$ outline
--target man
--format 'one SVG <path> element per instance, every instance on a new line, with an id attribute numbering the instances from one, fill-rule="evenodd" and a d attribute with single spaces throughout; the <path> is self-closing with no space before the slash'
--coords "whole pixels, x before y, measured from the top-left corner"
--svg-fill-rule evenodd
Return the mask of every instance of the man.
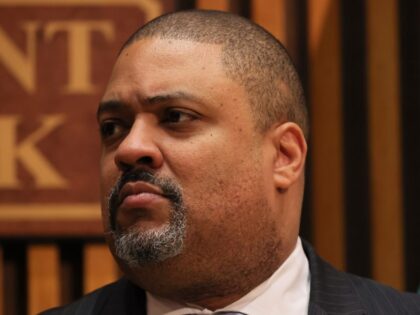
<path id="1" fill-rule="evenodd" d="M 99 290 L 68 306 L 50 311 L 44 314 L 146 314 L 151 315 L 216 314 L 420 314 L 420 298 L 413 294 L 403 294 L 365 279 L 339 272 L 317 257 L 310 245 L 301 242 L 298 236 L 303 189 L 308 123 L 301 84 L 291 61 L 282 45 L 263 29 L 242 18 L 230 14 L 211 11 L 187 11 L 162 16 L 139 29 L 126 43 L 119 55 L 104 96 L 98 108 L 98 119 L 102 142 L 101 170 L 103 222 L 110 248 L 126 277 Z"/>

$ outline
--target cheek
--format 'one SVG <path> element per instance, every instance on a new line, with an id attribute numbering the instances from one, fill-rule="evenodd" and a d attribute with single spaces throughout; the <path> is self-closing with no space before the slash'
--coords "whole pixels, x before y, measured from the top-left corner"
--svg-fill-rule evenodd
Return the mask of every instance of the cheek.
<path id="1" fill-rule="evenodd" d="M 114 153 L 103 153 L 100 160 L 100 165 L 101 195 L 108 194 L 111 189 L 115 183 L 118 179 L 120 172 L 117 167 L 115 163 L 114 157 Z"/>
<path id="2" fill-rule="evenodd" d="M 241 246 L 251 246 L 254 242 L 253 237 L 268 227 L 269 217 L 269 211 L 258 170 L 244 164 L 239 167 L 223 169 L 215 164 L 213 172 L 202 178 L 197 178 L 196 185 L 185 191 L 185 202 L 188 209 L 189 241 L 190 246 L 197 249 L 204 248 L 212 253 L 217 252 L 220 248 L 231 249 Z"/>
<path id="3" fill-rule="evenodd" d="M 115 184 L 119 176 L 119 172 L 114 162 L 114 157 L 110 154 L 106 155 L 102 155 L 100 162 L 100 184 L 101 204 L 103 221 L 104 223 L 108 221 L 108 198 L 111 190 Z"/>
<path id="4" fill-rule="evenodd" d="M 264 196 L 262 185 L 262 180 L 261 161 L 255 160 L 249 155 L 245 157 L 241 157 L 244 153 L 239 150 L 235 150 L 235 154 L 226 154 L 226 147 L 222 147 L 218 153 L 213 152 L 208 155 L 189 159 L 186 176 L 182 181 L 185 201 L 198 218 L 219 221 L 230 215 L 232 220 L 238 213 L 238 209 L 251 207 L 260 201 Z"/>
<path id="5" fill-rule="evenodd" d="M 239 199 L 241 194 L 245 188 L 249 188 L 254 185 L 247 180 L 255 177 L 257 173 L 261 173 L 260 169 L 262 161 L 256 143 L 244 143 L 243 139 L 238 139 L 238 136 L 234 131 L 227 135 L 219 130 L 217 130 L 212 133 L 206 133 L 206 135 L 193 141 L 173 144 L 166 150 L 165 159 L 171 172 L 175 176 L 182 186 L 185 193 L 192 195 L 190 198 L 195 199 L 202 197 L 215 197 L 228 194 L 234 199 Z M 251 138 L 251 136 L 245 135 L 246 137 Z"/>

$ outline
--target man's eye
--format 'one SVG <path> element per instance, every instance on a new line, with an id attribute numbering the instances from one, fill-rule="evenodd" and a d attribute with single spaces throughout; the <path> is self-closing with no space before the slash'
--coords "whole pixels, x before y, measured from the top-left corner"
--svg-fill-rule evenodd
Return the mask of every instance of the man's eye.
<path id="1" fill-rule="evenodd" d="M 164 116 L 162 120 L 163 123 L 170 123 L 168 124 L 175 123 L 180 123 L 190 121 L 196 119 L 196 118 L 193 114 L 187 113 L 186 112 L 174 109 L 169 109 L 165 111 Z"/>
<path id="2" fill-rule="evenodd" d="M 120 124 L 116 122 L 111 121 L 107 121 L 100 124 L 100 132 L 102 139 L 107 139 L 112 137 L 117 136 L 123 132 L 123 126 Z"/>

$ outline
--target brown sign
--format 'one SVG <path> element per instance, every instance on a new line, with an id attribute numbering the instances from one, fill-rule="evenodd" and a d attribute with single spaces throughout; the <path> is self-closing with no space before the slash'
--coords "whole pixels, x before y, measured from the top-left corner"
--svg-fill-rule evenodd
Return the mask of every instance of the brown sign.
<path id="1" fill-rule="evenodd" d="M 99 140 L 95 118 L 96 108 L 102 94 L 118 51 L 124 40 L 140 25 L 154 17 L 173 9 L 172 1 L 135 0 L 0 0 L 0 226 L 0 236 L 32 236 L 100 235 L 102 231 L 100 220 L 98 172 Z"/>

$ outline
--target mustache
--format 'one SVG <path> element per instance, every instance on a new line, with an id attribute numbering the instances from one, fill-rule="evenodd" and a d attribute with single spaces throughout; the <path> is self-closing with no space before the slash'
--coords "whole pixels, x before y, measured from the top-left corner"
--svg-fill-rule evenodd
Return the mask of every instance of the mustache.
<path id="1" fill-rule="evenodd" d="M 114 232 L 117 227 L 116 220 L 116 216 L 119 208 L 123 200 L 120 199 L 120 192 L 124 185 L 130 182 L 135 182 L 140 181 L 148 183 L 160 188 L 162 192 L 162 196 L 168 199 L 173 204 L 176 206 L 182 205 L 182 194 L 180 186 L 172 179 L 165 177 L 158 177 L 150 171 L 142 170 L 130 170 L 123 173 L 111 190 L 108 200 L 109 216 L 110 227 Z"/>

